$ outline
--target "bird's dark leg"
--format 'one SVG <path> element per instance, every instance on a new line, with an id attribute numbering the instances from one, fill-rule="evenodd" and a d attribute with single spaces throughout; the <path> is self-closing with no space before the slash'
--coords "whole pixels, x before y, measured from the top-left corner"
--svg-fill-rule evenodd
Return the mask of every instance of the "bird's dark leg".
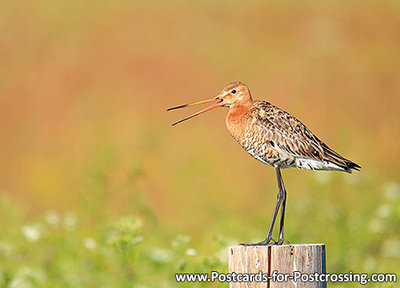
<path id="1" fill-rule="evenodd" d="M 280 191 L 282 191 L 282 197 L 283 195 L 281 211 L 280 226 L 279 239 L 277 243 L 276 244 L 278 245 L 282 245 L 284 241 L 285 242 L 289 243 L 290 242 L 286 240 L 283 235 L 284 231 L 284 222 L 286 203 L 287 193 L 285 188 L 283 180 L 280 169 L 276 167 L 277 171 L 278 184 L 280 187 Z"/>
<path id="2" fill-rule="evenodd" d="M 275 208 L 270 225 L 266 239 L 260 242 L 252 244 L 241 244 L 244 245 L 272 245 L 279 244 L 272 238 L 272 234 L 274 226 L 278 212 L 283 200 L 284 200 L 284 194 L 281 188 L 282 187 L 280 179 L 281 179 L 280 169 L 277 166 L 276 170 L 278 183 L 278 187 L 277 202 Z M 281 215 L 281 225 L 283 225 L 283 220 Z"/>

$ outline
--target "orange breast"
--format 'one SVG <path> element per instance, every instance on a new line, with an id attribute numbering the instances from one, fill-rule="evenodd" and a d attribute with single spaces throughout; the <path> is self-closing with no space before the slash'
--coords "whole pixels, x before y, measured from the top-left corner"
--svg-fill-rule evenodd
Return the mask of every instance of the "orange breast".
<path id="1" fill-rule="evenodd" d="M 230 109 L 226 119 L 226 124 L 227 128 L 230 133 L 239 143 L 242 142 L 245 137 L 245 134 L 249 125 L 250 117 L 247 117 L 250 110 L 250 106 L 234 106 L 230 108 Z"/>

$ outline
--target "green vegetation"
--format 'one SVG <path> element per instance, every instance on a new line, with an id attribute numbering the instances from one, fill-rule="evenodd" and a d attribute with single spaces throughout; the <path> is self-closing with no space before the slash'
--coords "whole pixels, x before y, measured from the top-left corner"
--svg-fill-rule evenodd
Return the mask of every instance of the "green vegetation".
<path id="1" fill-rule="evenodd" d="M 245 221 L 237 219 L 236 229 L 230 228 L 222 234 L 215 229 L 202 230 L 205 235 L 193 237 L 179 233 L 175 234 L 160 226 L 155 216 L 145 202 L 140 203 L 141 208 L 135 207 L 136 214 L 122 215 L 107 218 L 105 211 L 98 210 L 89 222 L 87 213 L 90 209 L 78 206 L 74 212 L 62 212 L 51 210 L 32 218 L 27 216 L 16 203 L 12 203 L 9 198 L 2 196 L 0 204 L 4 228 L 0 241 L 0 287 L 133 287 L 153 287 L 155 282 L 160 287 L 173 287 L 180 286 L 175 282 L 174 273 L 181 272 L 193 272 L 206 273 L 212 271 L 227 272 L 227 247 L 240 241 L 229 239 L 234 235 L 245 235 Z M 288 238 L 297 242 L 312 242 L 316 238 L 327 244 L 327 252 L 328 272 L 398 272 L 398 263 L 400 256 L 398 233 L 398 225 L 400 221 L 400 186 L 396 183 L 389 183 L 377 189 L 385 197 L 380 204 L 369 198 L 360 198 L 356 206 L 347 198 L 340 204 L 326 203 L 326 196 L 319 192 L 323 190 L 328 194 L 334 193 L 336 185 L 350 186 L 350 190 L 362 193 L 371 189 L 372 183 L 364 182 L 362 176 L 353 175 L 356 181 L 344 183 L 348 176 L 336 175 L 332 177 L 322 174 L 313 179 L 308 186 L 308 195 L 297 199 L 296 203 L 291 203 L 288 213 Z M 259 220 L 250 227 L 253 241 L 261 239 L 267 222 Z M 144 171 L 135 167 L 131 175 L 130 188 L 135 191 Z M 185 283 L 181 287 L 209 287 L 205 284 Z M 212 288 L 217 284 L 206 283 Z M 98 217 L 104 220 L 95 221 Z"/>
<path id="2" fill-rule="evenodd" d="M 0 208 L 3 212 L 2 219 L 6 219 L 6 223 L 11 223 L 0 238 L 0 287 L 153 287 L 155 282 L 160 287 L 176 287 L 174 272 L 194 271 L 206 273 L 213 270 L 226 271 L 228 242 L 219 236 L 214 236 L 213 244 L 204 248 L 201 254 L 193 244 L 189 235 L 177 234 L 173 237 L 168 237 L 166 231 L 159 231 L 158 227 L 143 215 L 137 216 L 122 216 L 117 220 L 109 223 L 90 225 L 83 220 L 85 216 L 70 212 L 62 213 L 55 211 L 48 211 L 43 215 L 34 220 L 25 220 L 22 211 L 17 211 L 18 207 L 5 198 L 1 198 Z M 204 287 L 201 283 L 192 287 Z"/>

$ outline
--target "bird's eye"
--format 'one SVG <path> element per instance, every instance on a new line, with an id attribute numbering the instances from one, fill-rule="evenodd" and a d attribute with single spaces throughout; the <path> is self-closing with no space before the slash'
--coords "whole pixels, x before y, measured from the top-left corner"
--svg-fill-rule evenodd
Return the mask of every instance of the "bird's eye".
<path id="1" fill-rule="evenodd" d="M 237 91 L 236 90 L 232 90 L 231 93 L 232 94 L 236 94 Z"/>

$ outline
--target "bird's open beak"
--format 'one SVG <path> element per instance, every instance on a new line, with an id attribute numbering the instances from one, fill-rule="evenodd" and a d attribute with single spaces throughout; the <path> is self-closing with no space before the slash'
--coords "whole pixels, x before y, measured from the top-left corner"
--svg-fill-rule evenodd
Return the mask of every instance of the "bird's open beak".
<path id="1" fill-rule="evenodd" d="M 196 102 L 179 106 L 173 107 L 166 110 L 168 111 L 181 108 L 188 107 L 200 104 L 211 102 L 216 100 L 220 100 L 218 102 L 208 107 L 183 119 L 172 124 L 172 126 L 174 126 L 184 121 L 192 118 L 203 113 L 208 111 L 225 105 L 225 103 L 223 103 L 223 99 L 219 96 L 208 99 Z"/>

